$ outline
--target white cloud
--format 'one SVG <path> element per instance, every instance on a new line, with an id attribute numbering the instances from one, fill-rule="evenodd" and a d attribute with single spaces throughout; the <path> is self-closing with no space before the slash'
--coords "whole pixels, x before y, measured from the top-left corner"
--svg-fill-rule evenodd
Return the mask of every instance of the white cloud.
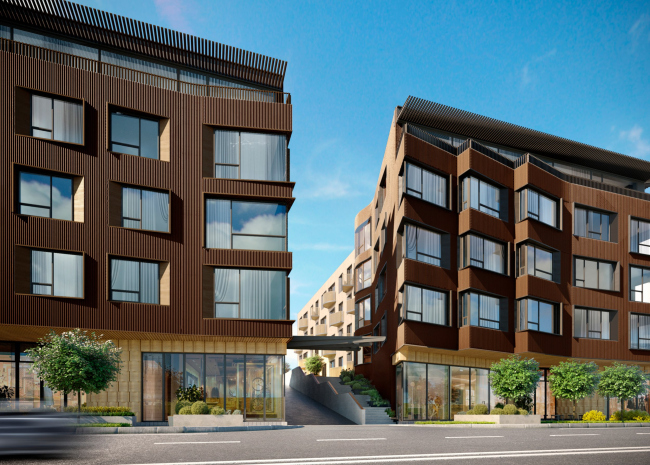
<path id="1" fill-rule="evenodd" d="M 535 81 L 536 77 L 534 72 L 535 68 L 538 64 L 547 60 L 555 56 L 557 52 L 557 48 L 555 48 L 540 56 L 534 57 L 526 63 L 522 68 L 520 72 L 520 83 L 522 88 L 526 87 Z"/>
<path id="2" fill-rule="evenodd" d="M 650 14 L 644 13 L 638 18 L 629 30 L 627 34 L 631 37 L 633 49 L 638 43 L 644 40 L 650 42 Z"/>
<path id="3" fill-rule="evenodd" d="M 620 131 L 619 136 L 622 139 L 632 144 L 632 150 L 629 155 L 639 158 L 645 158 L 650 156 L 650 141 L 643 137 L 643 130 L 639 125 L 634 125 L 629 131 Z"/>
<path id="4" fill-rule="evenodd" d="M 187 0 L 154 0 L 155 5 L 159 16 L 165 20 L 171 29 L 178 30 L 187 33 L 192 34 L 193 30 L 191 26 L 191 21 L 187 17 L 185 13 L 187 11 L 196 11 L 194 3 Z"/>

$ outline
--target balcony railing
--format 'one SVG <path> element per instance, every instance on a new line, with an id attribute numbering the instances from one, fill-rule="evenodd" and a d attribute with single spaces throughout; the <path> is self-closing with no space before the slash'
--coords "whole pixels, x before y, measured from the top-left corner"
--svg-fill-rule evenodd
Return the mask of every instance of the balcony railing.
<path id="1" fill-rule="evenodd" d="M 329 315 L 329 322 L 330 326 L 340 326 L 344 324 L 344 313 L 342 312 L 336 312 Z"/>
<path id="2" fill-rule="evenodd" d="M 332 308 L 336 303 L 336 295 L 335 291 L 329 291 L 325 293 L 324 293 L 322 297 L 322 304 L 324 308 Z"/>
<path id="3" fill-rule="evenodd" d="M 308 327 L 308 319 L 304 318 L 298 320 L 298 329 L 302 331 L 306 330 Z"/>
<path id="4" fill-rule="evenodd" d="M 314 332 L 316 336 L 327 336 L 327 332 L 328 326 L 324 324 L 320 324 L 322 325 L 317 325 Z"/>
<path id="5" fill-rule="evenodd" d="M 352 273 L 347 273 L 343 275 L 342 282 L 342 288 L 343 292 L 348 292 L 354 288 L 354 284 L 353 275 Z"/>
<path id="6" fill-rule="evenodd" d="M 315 307 L 310 309 L 310 316 L 312 320 L 316 320 L 320 319 L 320 311 L 319 307 Z"/>
<path id="7" fill-rule="evenodd" d="M 250 89 L 189 83 L 140 71 L 53 50 L 7 39 L 0 38 L 0 51 L 16 54 L 82 70 L 92 72 L 172 91 L 198 96 L 238 100 L 286 104 L 291 104 L 291 97 L 289 93 L 266 90 Z"/>
<path id="8" fill-rule="evenodd" d="M 336 357 L 336 351 L 332 350 L 324 350 L 323 352 L 323 356 L 327 358 L 332 358 Z"/>
<path id="9" fill-rule="evenodd" d="M 354 314 L 355 312 L 355 302 L 353 298 L 350 298 L 346 300 L 345 308 L 346 306 L 346 314 Z"/>

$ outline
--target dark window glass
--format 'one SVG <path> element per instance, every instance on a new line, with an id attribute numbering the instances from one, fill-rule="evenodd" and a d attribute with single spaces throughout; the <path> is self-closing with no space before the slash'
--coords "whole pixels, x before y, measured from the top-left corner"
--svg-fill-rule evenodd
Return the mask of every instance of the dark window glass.
<path id="1" fill-rule="evenodd" d="M 159 159 L 159 147 L 160 143 L 159 130 L 159 121 L 125 114 L 118 112 L 111 112 L 111 151 L 154 159 Z"/>
<path id="2" fill-rule="evenodd" d="M 441 257 L 442 253 L 441 234 L 434 232 L 408 224 L 405 224 L 405 256 L 407 258 L 439 266 L 441 265 Z"/>
<path id="3" fill-rule="evenodd" d="M 448 293 L 446 293 L 418 287 L 406 284 L 404 291 L 404 319 L 449 326 L 449 320 Z"/>
<path id="4" fill-rule="evenodd" d="M 481 211 L 492 216 L 499 218 L 501 201 L 499 188 L 479 179 L 472 177 L 465 177 L 462 182 L 462 210 L 470 208 Z"/>
<path id="5" fill-rule="evenodd" d="M 518 301 L 518 314 L 519 330 L 531 330 L 555 334 L 560 334 L 560 324 L 559 305 L 535 299 L 522 299 Z"/>
<path id="6" fill-rule="evenodd" d="M 501 329 L 502 324 L 507 323 L 501 320 L 501 307 L 503 299 L 473 292 L 468 292 L 461 295 L 460 301 L 461 309 L 461 320 L 463 326 L 469 325 L 489 328 L 494 329 Z"/>
<path id="7" fill-rule="evenodd" d="M 116 301 L 133 302 L 155 304 L 159 304 L 160 298 L 160 283 L 159 264 L 154 262 L 112 258 L 110 263 L 111 275 L 111 300 Z"/>
<path id="8" fill-rule="evenodd" d="M 596 211 L 576 207 L 574 213 L 574 222 L 575 220 L 574 233 L 577 236 L 606 241 L 610 241 L 610 217 L 608 214 Z"/>

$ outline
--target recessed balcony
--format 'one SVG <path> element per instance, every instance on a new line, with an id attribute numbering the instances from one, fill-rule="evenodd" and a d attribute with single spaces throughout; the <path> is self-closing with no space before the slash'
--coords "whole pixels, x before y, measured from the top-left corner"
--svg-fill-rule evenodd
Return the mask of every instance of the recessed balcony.
<path id="1" fill-rule="evenodd" d="M 330 326 L 340 326 L 344 324 L 344 313 L 342 312 L 336 312 L 329 315 L 329 322 Z"/>
<path id="2" fill-rule="evenodd" d="M 308 320 L 307 318 L 303 318 L 299 320 L 298 321 L 298 328 L 300 331 L 304 331 L 308 329 Z"/>
<path id="3" fill-rule="evenodd" d="M 349 274 L 344 274 L 342 280 L 342 288 L 343 292 L 347 292 L 351 291 L 354 287 L 354 283 L 353 276 L 350 272 Z"/>
<path id="4" fill-rule="evenodd" d="M 317 325 L 314 332 L 316 336 L 327 336 L 327 329 L 328 329 L 327 325 L 323 324 L 319 325 Z"/>
<path id="5" fill-rule="evenodd" d="M 328 309 L 334 307 L 336 303 L 336 295 L 335 291 L 329 291 L 325 293 L 324 293 L 322 297 L 322 303 L 323 307 Z"/>
<path id="6" fill-rule="evenodd" d="M 346 306 L 346 314 L 354 314 L 355 312 L 355 302 L 353 298 L 350 298 L 346 300 L 345 308 Z"/>
<path id="7" fill-rule="evenodd" d="M 310 316 L 312 320 L 316 320 L 320 319 L 320 309 L 319 307 L 315 307 L 310 309 Z"/>

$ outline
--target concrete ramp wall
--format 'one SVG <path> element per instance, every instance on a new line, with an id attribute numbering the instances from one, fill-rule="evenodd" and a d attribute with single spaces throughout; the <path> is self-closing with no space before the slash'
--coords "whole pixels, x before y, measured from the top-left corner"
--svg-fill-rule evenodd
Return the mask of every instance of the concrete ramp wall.
<path id="1" fill-rule="evenodd" d="M 311 374 L 305 375 L 301 368 L 297 367 L 292 370 L 290 384 L 292 388 L 357 424 L 363 425 L 366 423 L 365 418 L 365 411 L 356 400 L 351 392 L 345 393 L 339 393 L 330 382 L 323 378 L 317 377 Z"/>

